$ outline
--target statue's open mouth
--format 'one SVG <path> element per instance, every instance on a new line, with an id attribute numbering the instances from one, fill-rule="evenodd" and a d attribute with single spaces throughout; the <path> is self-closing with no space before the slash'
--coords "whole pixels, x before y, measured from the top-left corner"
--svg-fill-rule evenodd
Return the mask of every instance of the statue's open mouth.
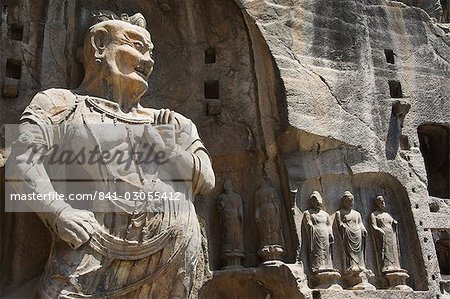
<path id="1" fill-rule="evenodd" d="M 135 70 L 136 74 L 137 73 L 146 80 L 147 80 L 150 74 L 148 73 L 150 72 L 145 72 L 145 70 L 144 69 L 140 67 L 136 67 Z"/>

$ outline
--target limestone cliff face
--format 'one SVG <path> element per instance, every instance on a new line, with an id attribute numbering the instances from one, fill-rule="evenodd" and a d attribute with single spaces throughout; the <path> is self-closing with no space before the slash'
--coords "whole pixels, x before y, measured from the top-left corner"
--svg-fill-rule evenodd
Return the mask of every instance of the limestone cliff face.
<path id="1" fill-rule="evenodd" d="M 427 189 L 435 183 L 426 172 L 435 166 L 426 165 L 421 152 L 425 152 L 423 132 L 424 124 L 433 124 L 443 128 L 443 143 L 437 143 L 437 147 L 443 148 L 444 154 L 436 153 L 446 177 L 442 183 L 446 191 L 442 198 L 448 198 L 448 135 L 450 120 L 450 36 L 434 23 L 423 10 L 392 1 L 241 1 L 242 7 L 250 15 L 267 43 L 282 85 L 276 92 L 283 92 L 286 101 L 280 124 L 285 130 L 278 140 L 278 147 L 284 158 L 291 188 L 299 188 L 296 203 L 301 210 L 307 209 L 307 198 L 314 189 L 325 193 L 327 209 L 331 214 L 339 208 L 339 196 L 346 189 L 356 189 L 360 200 L 356 202 L 366 221 L 375 193 L 389 194 L 392 200 L 391 208 L 395 216 L 402 219 L 405 239 L 401 245 L 403 253 L 403 263 L 409 265 L 414 287 L 418 290 L 434 289 L 437 293 L 439 267 L 430 255 L 434 249 L 431 241 L 439 229 L 448 229 L 448 217 L 441 213 L 431 214 L 427 203 L 436 201 L 435 197 L 429 197 Z M 303 261 L 305 254 L 299 255 Z"/>
<path id="2" fill-rule="evenodd" d="M 396 100 L 391 97 L 388 82 L 392 80 L 400 82 L 403 98 L 412 105 L 404 123 L 403 134 L 408 136 L 411 146 L 418 147 L 417 127 L 425 122 L 448 123 L 450 104 L 448 100 L 450 46 L 450 37 L 437 27 L 421 9 L 407 7 L 397 2 L 373 1 L 279 1 L 262 4 L 256 1 L 247 1 L 244 5 L 262 33 L 273 56 L 285 88 L 288 125 L 304 131 L 338 140 L 351 146 L 360 147 L 372 156 L 384 157 L 389 127 L 392 103 Z M 394 64 L 386 62 L 385 50 L 393 50 Z"/>

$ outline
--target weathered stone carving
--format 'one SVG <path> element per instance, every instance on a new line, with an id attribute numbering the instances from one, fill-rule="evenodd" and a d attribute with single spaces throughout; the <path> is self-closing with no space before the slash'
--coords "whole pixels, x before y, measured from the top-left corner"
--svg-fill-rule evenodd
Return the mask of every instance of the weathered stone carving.
<path id="1" fill-rule="evenodd" d="M 342 197 L 342 204 L 343 208 L 336 212 L 336 219 L 341 235 L 345 254 L 344 263 L 344 277 L 351 289 L 375 289 L 375 287 L 367 282 L 368 278 L 369 277 L 374 275 L 371 271 L 366 269 L 365 260 L 365 244 L 367 233 L 367 231 L 363 223 L 360 213 L 352 209 L 354 201 L 354 195 L 348 191 L 345 191 Z"/>
<path id="2" fill-rule="evenodd" d="M 22 115 L 20 130 L 21 137 L 15 144 L 9 165 L 25 183 L 16 186 L 19 193 L 31 193 L 46 194 L 55 193 L 55 189 L 48 176 L 57 172 L 61 165 L 48 165 L 36 162 L 47 157 L 53 145 L 57 144 L 70 151 L 83 150 L 88 153 L 99 147 L 102 154 L 97 163 L 81 162 L 62 166 L 70 176 L 82 169 L 84 174 L 79 177 L 91 179 L 94 191 L 116 197 L 101 203 L 97 200 L 92 205 L 105 205 L 112 210 L 101 212 L 76 209 L 66 202 L 57 200 L 38 201 L 29 204 L 54 233 L 53 249 L 39 288 L 39 296 L 43 298 L 86 298 L 185 298 L 190 295 L 201 251 L 201 238 L 198 220 L 189 194 L 205 193 L 214 187 L 215 181 L 210 159 L 198 135 L 196 127 L 188 118 L 167 109 L 158 110 L 142 107 L 139 102 L 148 87 L 147 80 L 153 69 L 152 51 L 153 47 L 144 17 L 140 14 L 118 17 L 111 14 L 101 14 L 87 33 L 83 50 L 85 73 L 83 81 L 77 90 L 51 89 L 37 94 Z M 166 159 L 163 164 L 140 163 L 138 155 L 139 149 L 149 152 L 152 145 Z M 158 205 L 150 205 L 148 196 L 156 196 L 158 191 L 170 192 L 171 196 L 181 196 L 179 201 L 159 200 Z M 147 201 L 133 203 L 117 195 L 132 196 L 136 193 L 144 194 Z M 113 159 L 105 162 L 106 153 L 128 158 L 127 167 Z M 177 177 L 187 178 L 192 184 L 174 182 Z M 32 144 L 40 145 L 38 152 L 33 152 Z M 61 180 L 67 177 L 57 176 Z M 82 189 L 80 193 L 89 191 Z"/>
<path id="3" fill-rule="evenodd" d="M 405 285 L 405 281 L 409 276 L 406 270 L 401 268 L 399 259 L 400 253 L 398 243 L 398 238 L 397 221 L 389 214 L 385 210 L 385 201 L 383 196 L 377 196 L 375 202 L 375 211 L 371 213 L 371 225 L 373 229 L 373 237 L 375 245 L 377 260 L 379 266 L 382 274 L 389 282 L 391 288 L 396 289 L 410 289 Z"/>
<path id="4" fill-rule="evenodd" d="M 218 207 L 220 215 L 222 232 L 222 257 L 225 261 L 224 269 L 241 267 L 243 261 L 241 261 L 245 254 L 244 247 L 244 237 L 243 214 L 243 204 L 241 196 L 233 191 L 232 179 L 226 179 L 223 184 L 224 192 L 218 196 Z"/>
<path id="5" fill-rule="evenodd" d="M 279 189 L 283 191 L 281 210 L 286 261 L 300 263 L 307 260 L 307 252 L 297 242 L 306 244 L 307 238 L 301 236 L 303 216 L 296 212 L 305 212 L 311 192 L 323 186 L 324 210 L 331 214 L 340 209 L 340 198 L 344 187 L 365 196 L 381 192 L 387 201 L 387 210 L 399 223 L 401 265 L 412 278 L 407 282 L 419 292 L 411 294 L 381 290 L 377 292 L 349 292 L 315 291 L 313 296 L 322 298 L 367 297 L 391 298 L 406 297 L 446 297 L 441 283 L 450 278 L 439 275 L 433 243 L 439 230 L 449 228 L 448 208 L 441 205 L 438 214 L 430 214 L 427 206 L 428 192 L 440 184 L 448 175 L 441 180 L 430 177 L 428 161 L 419 154 L 423 139 L 417 133 L 419 124 L 449 124 L 450 107 L 448 70 L 450 66 L 449 25 L 434 23 L 421 10 L 393 1 L 226 1 L 222 0 L 190 1 L 157 0 L 101 1 L 84 0 L 63 1 L 1 0 L 0 45 L 0 84 L 7 86 L 7 59 L 13 59 L 22 62 L 17 98 L 1 98 L 0 123 L 14 123 L 40 86 L 75 86 L 84 72 L 76 56 L 80 30 L 93 7 L 119 7 L 129 11 L 142 10 L 146 17 L 152 15 L 151 28 L 152 38 L 156 44 L 157 76 L 153 78 L 155 97 L 148 93 L 140 100 L 143 106 L 172 108 L 190 117 L 199 128 L 201 136 L 221 174 L 232 173 L 236 191 L 244 198 L 245 212 L 254 213 L 254 195 L 259 186 L 258 174 L 262 171 L 280 175 Z M 2 210 L 0 219 L 2 235 L 0 288 L 2 295 L 43 270 L 42 259 L 48 256 L 47 238 L 32 214 L 6 213 Z M 397 80 L 402 83 L 404 99 L 410 102 L 411 108 L 406 117 L 397 156 L 387 162 L 384 154 L 388 123 L 398 124 L 398 117 L 390 117 L 392 101 L 387 80 Z M 197 197 L 197 207 L 209 224 L 211 262 L 215 270 L 220 266 L 220 226 L 215 202 L 221 189 L 204 202 Z M 255 293 L 238 292 L 243 280 L 254 281 L 254 267 L 237 271 L 221 271 L 226 278 L 222 281 L 223 293 L 212 293 L 217 297 L 257 297 Z M 259 250 L 253 214 L 245 214 L 246 265 L 257 265 L 259 257 L 249 250 Z M 215 99 L 205 99 L 203 85 L 206 80 L 220 80 L 221 107 Z M 369 222 L 372 204 L 366 196 L 361 202 L 355 192 L 355 209 L 361 213 L 365 226 Z M 295 208 L 295 216 L 290 213 L 293 201 L 288 201 L 288 180 L 300 189 L 298 198 L 307 199 Z M 0 128 L 0 182 L 4 179 L 2 164 L 9 157 L 10 149 Z M 338 229 L 333 226 L 335 238 L 333 263 L 340 271 L 343 254 L 336 244 L 341 244 Z M 370 240 L 366 244 L 366 267 L 376 271 L 374 243 Z M 204 64 L 203 50 L 213 46 L 217 53 L 216 64 Z M 285 284 L 258 297 L 294 298 L 281 292 Z M 23 25 L 23 40 L 15 39 L 10 31 L 16 23 Z M 385 63 L 384 48 L 393 49 L 395 64 Z M 272 284 L 274 272 L 268 270 L 260 276 Z M 407 137 L 410 149 L 403 151 L 403 137 Z M 215 114 L 221 108 L 220 115 L 206 116 L 206 112 Z M 448 247 L 440 252 L 450 254 Z"/>
<path id="6" fill-rule="evenodd" d="M 354 196 L 347 190 L 342 197 L 342 202 L 343 208 L 336 212 L 336 217 L 343 241 L 346 255 L 345 263 L 346 267 L 345 272 L 352 272 L 364 270 L 366 269 L 364 258 L 365 240 L 367 233 L 366 229 L 364 226 L 360 213 L 352 209 L 354 201 Z"/>
<path id="7" fill-rule="evenodd" d="M 383 196 L 377 196 L 375 203 L 375 211 L 371 215 L 371 224 L 374 231 L 373 232 L 377 250 L 381 257 L 381 272 L 385 272 L 400 269 L 399 254 L 397 235 L 397 225 L 398 223 L 391 215 L 384 211 L 385 207 L 385 202 Z"/>
<path id="8" fill-rule="evenodd" d="M 259 256 L 265 261 L 278 260 L 282 258 L 284 251 L 284 245 L 282 234 L 280 219 L 280 200 L 278 191 L 270 185 L 270 183 L 266 181 L 256 193 L 255 196 L 255 217 L 261 246 L 258 252 Z"/>
<path id="9" fill-rule="evenodd" d="M 304 212 L 304 222 L 306 226 L 306 231 L 309 241 L 308 251 L 309 249 L 310 264 L 313 275 L 314 284 L 315 284 L 317 288 L 327 288 L 333 286 L 333 288 L 342 288 L 336 284 L 336 279 L 340 277 L 340 275 L 337 270 L 333 268 L 332 261 L 332 250 L 331 246 L 334 242 L 334 238 L 332 229 L 332 225 L 329 214 L 322 209 L 323 198 L 318 191 L 314 191 L 310 196 L 310 208 Z"/>

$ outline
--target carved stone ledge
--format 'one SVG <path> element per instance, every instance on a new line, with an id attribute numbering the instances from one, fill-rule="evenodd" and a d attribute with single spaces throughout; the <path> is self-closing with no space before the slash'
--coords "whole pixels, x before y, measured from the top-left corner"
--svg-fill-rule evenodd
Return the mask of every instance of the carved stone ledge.
<path id="1" fill-rule="evenodd" d="M 313 290 L 313 294 L 314 298 L 329 299 L 356 299 L 365 298 L 369 299 L 390 298 L 415 299 L 427 299 L 431 298 L 429 292 L 420 291 L 396 290 L 341 290 L 322 289 L 318 290 Z"/>

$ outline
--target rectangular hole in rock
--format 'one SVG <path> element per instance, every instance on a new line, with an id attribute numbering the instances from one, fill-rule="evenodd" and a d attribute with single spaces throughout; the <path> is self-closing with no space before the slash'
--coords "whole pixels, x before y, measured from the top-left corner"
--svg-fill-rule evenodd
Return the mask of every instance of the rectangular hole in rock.
<path id="1" fill-rule="evenodd" d="M 21 41 L 23 38 L 23 26 L 22 24 L 14 23 L 15 24 L 11 24 L 9 34 L 11 39 L 14 40 Z"/>
<path id="2" fill-rule="evenodd" d="M 384 51 L 386 59 L 386 62 L 390 64 L 395 64 L 395 60 L 394 55 L 395 55 L 393 51 L 394 50 L 389 49 L 385 49 Z"/>
<path id="3" fill-rule="evenodd" d="M 21 77 L 21 61 L 19 60 L 11 59 L 7 59 L 6 70 L 6 77 L 12 78 L 15 79 L 20 79 Z"/>
<path id="4" fill-rule="evenodd" d="M 388 81 L 390 92 L 391 99 L 392 98 L 401 98 L 403 97 L 401 85 L 399 81 L 391 80 Z"/>
<path id="5" fill-rule="evenodd" d="M 410 146 L 409 139 L 407 135 L 401 135 L 400 140 L 400 148 L 403 150 L 410 150 L 411 147 Z"/>
<path id="6" fill-rule="evenodd" d="M 205 64 L 211 64 L 216 62 L 216 53 L 215 48 L 211 47 L 205 50 Z"/>
<path id="7" fill-rule="evenodd" d="M 425 162 L 425 168 L 428 180 L 428 191 L 430 196 L 447 199 L 450 199 L 450 126 L 445 124 L 432 124 L 426 123 L 418 126 L 418 134 L 420 146 L 420 150 Z"/>
<path id="8" fill-rule="evenodd" d="M 450 250 L 450 230 L 440 230 L 434 229 L 436 230 L 432 230 L 433 240 L 434 245 L 436 252 L 438 263 L 440 273 L 442 276 L 446 276 L 450 275 L 450 258 L 449 254 Z"/>
<path id="9" fill-rule="evenodd" d="M 211 81 L 206 81 L 204 84 L 204 95 L 206 99 L 215 99 L 219 98 L 219 81 L 217 80 L 213 80 Z"/>

